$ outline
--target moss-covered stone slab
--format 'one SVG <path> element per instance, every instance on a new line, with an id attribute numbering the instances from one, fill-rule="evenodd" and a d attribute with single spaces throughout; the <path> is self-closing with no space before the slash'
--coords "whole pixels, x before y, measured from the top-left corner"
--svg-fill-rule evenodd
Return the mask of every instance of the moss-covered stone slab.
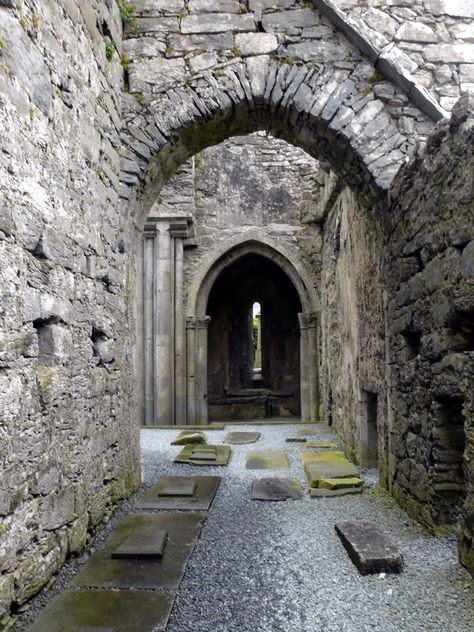
<path id="1" fill-rule="evenodd" d="M 400 573 L 403 568 L 403 558 L 401 553 L 395 545 L 371 523 L 361 522 L 342 522 L 335 525 L 335 529 L 351 559 L 362 575 L 384 572 L 389 573 Z"/>
<path id="2" fill-rule="evenodd" d="M 302 497 L 301 484 L 295 479 L 269 478 L 263 478 L 253 482 L 252 489 L 252 500 L 269 501 L 285 501 L 288 499 L 299 499 Z"/>
<path id="3" fill-rule="evenodd" d="M 72 585 L 85 587 L 134 589 L 161 589 L 176 590 L 180 583 L 189 557 L 199 536 L 205 516 L 200 513 L 164 513 L 162 514 L 133 514 L 126 516 L 109 536 L 102 547 L 98 549 L 71 581 Z M 133 533 L 154 528 L 168 532 L 168 539 L 161 558 L 157 559 L 111 559 L 111 553 Z"/>
<path id="4" fill-rule="evenodd" d="M 27 628 L 27 632 L 149 632 L 165 630 L 168 619 L 174 600 L 174 596 L 163 593 L 128 591 L 110 591 L 68 590 L 62 592 L 45 608 L 32 625 Z"/>
<path id="5" fill-rule="evenodd" d="M 288 469 L 289 466 L 286 455 L 284 451 L 254 451 L 247 454 L 246 469 Z"/>
<path id="6" fill-rule="evenodd" d="M 206 438 L 203 432 L 197 431 L 187 430 L 181 432 L 171 444 L 172 445 L 182 446 L 187 445 L 194 444 L 192 445 L 201 444 L 206 444 Z"/>
<path id="7" fill-rule="evenodd" d="M 363 486 L 363 482 L 360 478 L 356 477 L 344 477 L 340 478 L 322 478 L 317 481 L 318 483 L 317 487 L 326 489 L 331 490 L 336 490 L 348 488 L 361 487 Z"/>
<path id="8" fill-rule="evenodd" d="M 351 477 L 357 477 L 358 474 L 357 469 L 353 464 L 340 462 L 310 462 L 305 464 L 304 469 L 308 482 L 311 487 L 320 487 L 320 480 L 343 479 Z"/>
<path id="9" fill-rule="evenodd" d="M 329 462 L 350 463 L 342 451 L 327 451 L 323 453 L 309 452 L 304 452 L 300 453 L 300 458 L 304 466 L 308 463 L 315 462 Z"/>
<path id="10" fill-rule="evenodd" d="M 221 477 L 208 476 L 197 477 L 165 477 L 161 479 L 144 493 L 135 503 L 135 507 L 139 509 L 183 510 L 208 511 L 212 503 L 218 488 L 221 481 Z M 170 495 L 162 496 L 162 490 L 172 486 L 179 489 L 180 486 L 191 484 L 196 487 L 192 496 L 185 497 L 180 494 L 173 496 Z"/>
<path id="11" fill-rule="evenodd" d="M 316 435 L 320 434 L 325 431 L 322 429 L 300 428 L 297 432 L 298 435 L 307 436 Z"/>
<path id="12" fill-rule="evenodd" d="M 250 444 L 255 443 L 260 437 L 262 433 L 256 432 L 232 432 L 225 435 L 224 439 L 226 443 L 239 445 Z"/>
<path id="13" fill-rule="evenodd" d="M 362 486 L 358 487 L 352 487 L 340 489 L 332 489 L 314 488 L 310 487 L 309 492 L 311 497 L 318 498 L 337 497 L 345 495 L 358 494 L 362 494 L 363 487 Z"/>
<path id="14" fill-rule="evenodd" d="M 206 446 L 206 450 L 202 451 L 202 447 L 196 454 L 196 447 L 191 445 L 186 445 L 173 461 L 176 463 L 183 463 L 195 465 L 224 466 L 228 464 L 231 452 L 230 446 L 224 445 L 210 446 L 212 445 Z M 213 458 L 209 457 L 213 454 Z"/>
<path id="15" fill-rule="evenodd" d="M 337 444 L 333 442 L 324 442 L 312 441 L 308 441 L 305 447 L 324 449 L 333 449 L 337 448 Z"/>
<path id="16" fill-rule="evenodd" d="M 326 479 L 334 479 L 354 477 L 358 477 L 358 471 L 356 467 L 348 461 L 343 452 L 339 451 L 327 451 L 323 452 L 306 452 L 300 453 L 300 457 L 303 464 L 305 473 L 310 487 L 321 487 L 319 481 Z"/>

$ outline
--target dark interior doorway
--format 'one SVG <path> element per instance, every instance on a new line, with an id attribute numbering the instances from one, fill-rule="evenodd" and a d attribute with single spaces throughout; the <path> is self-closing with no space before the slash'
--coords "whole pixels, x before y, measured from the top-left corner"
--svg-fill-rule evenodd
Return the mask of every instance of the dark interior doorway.
<path id="1" fill-rule="evenodd" d="M 268 258 L 255 254 L 246 254 L 230 265 L 219 275 L 210 293 L 207 312 L 211 319 L 208 338 L 208 404 L 210 420 L 254 419 L 277 416 L 300 416 L 300 335 L 298 314 L 302 309 L 298 294 L 292 282 L 281 268 Z M 259 316 L 256 315 L 256 303 L 259 307 Z"/>

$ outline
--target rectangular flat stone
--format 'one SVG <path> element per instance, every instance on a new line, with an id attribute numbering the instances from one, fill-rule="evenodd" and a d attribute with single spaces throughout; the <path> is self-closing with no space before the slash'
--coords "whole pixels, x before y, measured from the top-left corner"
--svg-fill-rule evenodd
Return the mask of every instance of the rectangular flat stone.
<path id="1" fill-rule="evenodd" d="M 324 431 L 321 429 L 310 429 L 302 428 L 297 431 L 298 436 L 299 435 L 309 435 L 307 436 L 320 434 Z"/>
<path id="2" fill-rule="evenodd" d="M 158 589 L 177 590 L 185 570 L 186 564 L 198 539 L 205 516 L 200 513 L 163 513 L 161 514 L 131 514 L 125 517 L 109 536 L 103 544 L 84 565 L 71 581 L 71 585 L 88 587 L 130 589 Z M 168 534 L 167 544 L 160 559 L 112 559 L 111 554 L 124 540 L 136 531 L 153 528 L 165 530 Z"/>
<path id="3" fill-rule="evenodd" d="M 196 491 L 197 485 L 195 481 L 191 480 L 183 480 L 185 481 L 171 483 L 167 485 L 160 490 L 157 495 L 161 497 L 192 497 Z"/>
<path id="4" fill-rule="evenodd" d="M 362 575 L 384 572 L 389 573 L 401 573 L 403 566 L 403 559 L 400 552 L 373 524 L 364 522 L 342 522 L 335 525 L 335 529 L 351 559 Z"/>
<path id="5" fill-rule="evenodd" d="M 231 450 L 230 446 L 223 445 L 211 446 L 206 446 L 206 448 L 203 452 L 202 446 L 197 453 L 197 458 L 194 456 L 197 449 L 195 446 L 187 445 L 183 449 L 174 460 L 175 463 L 185 463 L 195 465 L 223 466 L 227 464 L 230 457 Z M 212 460 L 208 460 L 210 454 L 215 456 Z M 214 450 L 210 451 L 209 448 L 216 450 L 214 454 Z"/>
<path id="6" fill-rule="evenodd" d="M 284 451 L 259 451 L 249 452 L 247 456 L 246 469 L 288 469 L 289 465 Z"/>
<path id="7" fill-rule="evenodd" d="M 316 498 L 337 497 L 345 495 L 356 494 L 362 493 L 362 487 L 352 487 L 340 489 L 332 489 L 314 488 L 310 487 L 309 490 L 310 496 Z"/>
<path id="8" fill-rule="evenodd" d="M 139 509 L 155 509 L 207 511 L 211 505 L 221 481 L 220 477 L 207 476 L 197 477 L 165 477 L 161 479 L 141 496 L 135 503 L 135 507 Z M 162 490 L 169 488 L 181 489 L 185 486 L 190 487 L 196 486 L 192 497 L 179 495 L 180 496 L 162 496 Z"/>
<path id="9" fill-rule="evenodd" d="M 226 443 L 235 444 L 246 444 L 255 443 L 260 437 L 262 433 L 256 432 L 232 432 L 225 435 L 224 439 Z"/>
<path id="10" fill-rule="evenodd" d="M 187 34 L 214 33 L 238 31 L 256 31 L 256 24 L 253 15 L 249 13 L 240 15 L 229 13 L 212 13 L 214 14 L 191 15 L 185 16 L 181 21 L 181 34 Z"/>
<path id="11" fill-rule="evenodd" d="M 317 487 L 332 490 L 337 490 L 341 489 L 359 487 L 363 486 L 363 481 L 357 477 L 346 477 L 342 478 L 326 478 L 318 479 L 317 483 Z"/>
<path id="12" fill-rule="evenodd" d="M 40 614 L 33 624 L 27 628 L 27 632 L 151 632 L 165 630 L 168 619 L 174 600 L 174 596 L 164 593 L 129 591 L 108 591 L 69 590 L 60 592 Z"/>
<path id="13" fill-rule="evenodd" d="M 252 500 L 273 501 L 283 501 L 289 499 L 300 499 L 302 495 L 300 483 L 294 479 L 270 478 L 265 478 L 254 481 L 252 487 Z"/>
<path id="14" fill-rule="evenodd" d="M 308 482 L 311 487 L 320 487 L 320 480 L 343 479 L 350 477 L 356 477 L 358 473 L 354 465 L 350 463 L 324 462 L 313 462 L 305 464 L 304 469 Z"/>
<path id="15" fill-rule="evenodd" d="M 168 535 L 166 531 L 159 529 L 148 528 L 146 529 L 139 529 L 133 533 L 128 537 L 111 553 L 111 557 L 115 559 L 143 558 L 147 559 L 152 558 L 162 557 L 163 552 Z"/>

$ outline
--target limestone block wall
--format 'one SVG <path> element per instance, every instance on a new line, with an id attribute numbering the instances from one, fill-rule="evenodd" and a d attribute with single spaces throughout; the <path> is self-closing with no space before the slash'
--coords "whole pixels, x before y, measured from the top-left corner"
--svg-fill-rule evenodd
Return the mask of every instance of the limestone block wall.
<path id="1" fill-rule="evenodd" d="M 341 188 L 331 173 L 326 180 L 326 190 L 321 202 L 327 201 L 322 256 L 321 309 L 321 379 L 323 414 L 326 420 L 333 425 L 352 457 L 364 467 L 377 465 L 373 458 L 378 447 L 381 483 L 386 484 L 388 462 L 385 394 L 384 297 L 385 282 L 383 268 L 383 226 L 380 218 L 369 210 L 360 207 L 353 193 L 347 188 Z M 369 401 L 376 409 L 373 413 L 374 419 L 370 419 Z"/>
<path id="2" fill-rule="evenodd" d="M 473 168 L 474 134 L 474 105 L 471 96 L 455 107 L 452 120 L 441 125 L 430 139 L 426 151 L 400 172 L 392 189 L 392 210 L 387 216 L 388 252 L 390 355 L 389 359 L 391 394 L 390 417 L 392 462 L 391 479 L 393 493 L 406 510 L 436 533 L 456 528 L 461 514 L 460 549 L 461 562 L 474 571 L 474 330 L 474 172 Z"/>
<path id="3" fill-rule="evenodd" d="M 40 589 L 60 566 L 67 555 L 80 552 L 90 533 L 139 482 L 138 434 L 131 405 L 132 382 L 129 353 L 130 279 L 130 232 L 125 218 L 118 212 L 121 114 L 120 101 L 124 73 L 120 63 L 122 23 L 116 2 L 47 0 L 40 2 L 0 2 L 0 354 L 0 629 L 5 624 L 7 615 Z"/>
<path id="4" fill-rule="evenodd" d="M 283 248 L 312 275 L 313 288 L 319 286 L 321 233 L 319 226 L 307 222 L 316 203 L 322 183 L 318 162 L 303 151 L 281 140 L 258 133 L 252 135 L 230 139 L 218 146 L 209 148 L 197 155 L 194 162 L 195 174 L 194 204 L 196 248 L 185 250 L 185 301 L 190 283 L 201 267 L 203 258 L 210 254 L 220 252 L 233 241 L 260 234 Z"/>
<path id="5" fill-rule="evenodd" d="M 430 90 L 444 109 L 450 111 L 462 92 L 474 92 L 474 4 L 468 0 L 402 0 L 391 2 L 380 0 L 335 0 L 334 5 L 343 12 L 344 19 L 355 19 L 362 22 L 369 40 L 380 47 L 382 57 L 398 59 L 402 65 L 421 85 Z M 314 3 L 332 8 L 333 3 L 324 1 Z"/>

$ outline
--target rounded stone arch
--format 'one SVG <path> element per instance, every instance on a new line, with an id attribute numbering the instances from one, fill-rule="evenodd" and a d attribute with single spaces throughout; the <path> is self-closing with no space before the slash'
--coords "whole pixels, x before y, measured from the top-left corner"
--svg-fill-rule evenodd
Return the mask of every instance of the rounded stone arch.
<path id="1" fill-rule="evenodd" d="M 298 315 L 301 335 L 300 354 L 301 419 L 311 421 L 318 421 L 319 409 L 319 381 L 318 336 L 320 301 L 318 294 L 310 280 L 310 276 L 301 263 L 297 261 L 288 250 L 267 237 L 260 230 L 253 230 L 229 240 L 215 252 L 205 258 L 189 289 L 186 304 L 186 343 L 188 363 L 187 386 L 187 411 L 188 423 L 206 424 L 208 419 L 207 406 L 207 330 L 210 320 L 206 313 L 209 295 L 219 275 L 231 265 L 246 255 L 250 254 L 259 255 L 275 263 L 287 276 L 296 290 L 302 307 L 302 312 Z"/>
<path id="2" fill-rule="evenodd" d="M 307 313 L 319 311 L 320 307 L 319 297 L 310 280 L 310 276 L 301 263 L 297 261 L 288 250 L 268 237 L 261 231 L 252 230 L 243 235 L 237 236 L 229 240 L 214 252 L 203 259 L 198 271 L 195 275 L 189 289 L 186 304 L 186 315 L 190 316 L 205 317 L 208 299 L 214 283 L 223 270 L 231 264 L 247 254 L 256 254 L 274 261 L 286 274 L 293 284 L 299 296 L 303 311 Z"/>
<path id="3" fill-rule="evenodd" d="M 328 162 L 335 173 L 357 192 L 358 197 L 366 204 L 387 204 L 387 191 L 395 175 L 414 150 L 416 139 L 399 130 L 397 120 L 388 105 L 375 95 L 370 77 L 376 69 L 363 59 L 354 64 L 352 70 L 338 68 L 334 65 L 318 66 L 304 62 L 285 63 L 268 55 L 258 55 L 224 64 L 209 72 L 192 77 L 185 83 L 177 83 L 150 102 L 127 125 L 123 135 L 129 151 L 123 161 L 122 184 L 123 195 L 138 226 L 142 226 L 163 185 L 182 163 L 205 148 L 219 143 L 230 137 L 264 130 L 303 149 L 316 158 Z"/>

